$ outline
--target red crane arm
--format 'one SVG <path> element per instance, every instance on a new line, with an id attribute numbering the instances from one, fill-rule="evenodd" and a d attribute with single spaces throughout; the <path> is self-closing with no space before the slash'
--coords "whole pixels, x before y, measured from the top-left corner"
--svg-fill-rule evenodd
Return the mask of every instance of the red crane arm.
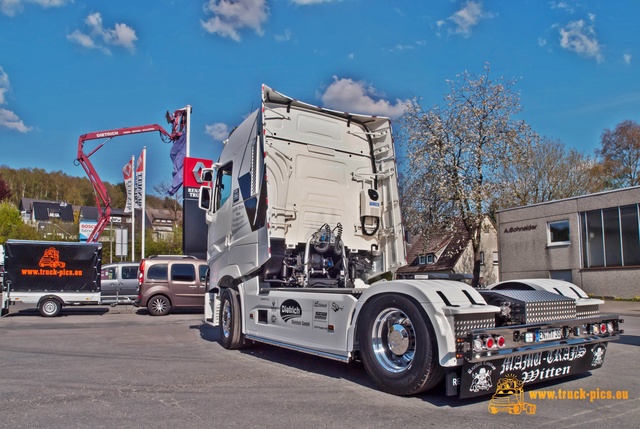
<path id="1" fill-rule="evenodd" d="M 174 112 L 173 117 L 167 112 L 167 121 L 172 124 L 172 133 L 168 133 L 164 128 L 157 124 L 148 125 L 93 132 L 81 135 L 78 140 L 78 149 L 76 163 L 82 165 L 95 191 L 96 204 L 99 214 L 97 224 L 87 239 L 87 242 L 96 242 L 106 226 L 110 219 L 111 207 L 111 201 L 103 182 L 100 178 L 89 158 L 106 143 L 114 137 L 125 136 L 158 131 L 162 137 L 167 138 L 172 141 L 176 141 L 186 128 L 186 120 L 185 109 L 181 109 Z M 103 139 L 107 139 L 86 155 L 84 150 L 84 143 L 90 140 Z"/>

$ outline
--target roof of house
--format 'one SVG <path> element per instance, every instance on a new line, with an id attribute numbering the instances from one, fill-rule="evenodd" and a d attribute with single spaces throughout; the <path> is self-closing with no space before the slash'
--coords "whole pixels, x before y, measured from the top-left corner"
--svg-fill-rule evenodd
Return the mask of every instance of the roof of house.
<path id="1" fill-rule="evenodd" d="M 437 272 L 453 270 L 458 261 L 466 248 L 469 241 L 469 235 L 465 228 L 460 223 L 454 231 L 444 231 L 431 234 L 426 241 L 423 234 L 419 234 L 413 239 L 407 255 L 407 265 L 398 269 L 398 272 L 403 273 Z M 437 256 L 433 264 L 420 264 L 419 259 L 420 255 L 426 255 L 433 254 Z"/>
<path id="2" fill-rule="evenodd" d="M 72 206 L 65 203 L 47 202 L 35 201 L 32 203 L 33 213 L 33 218 L 38 221 L 48 221 L 54 219 L 64 222 L 74 222 L 74 216 Z"/>
<path id="3" fill-rule="evenodd" d="M 98 220 L 99 215 L 98 208 L 93 206 L 83 206 L 79 208 L 80 214 L 81 219 L 86 220 Z"/>

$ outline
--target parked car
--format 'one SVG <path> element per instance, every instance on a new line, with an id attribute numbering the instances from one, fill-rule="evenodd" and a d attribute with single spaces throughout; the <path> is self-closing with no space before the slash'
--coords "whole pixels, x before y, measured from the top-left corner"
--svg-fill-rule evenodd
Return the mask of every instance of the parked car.
<path id="1" fill-rule="evenodd" d="M 135 305 L 141 307 L 146 307 L 151 315 L 156 316 L 165 315 L 175 308 L 194 308 L 203 309 L 206 279 L 208 274 L 207 261 L 184 255 L 175 255 L 165 256 L 161 255 L 148 257 L 140 262 L 138 272 L 138 278 L 139 290 Z"/>
<path id="2" fill-rule="evenodd" d="M 138 295 L 138 274 L 139 262 L 117 262 L 103 265 L 101 271 L 101 303 L 106 304 L 133 304 Z"/>

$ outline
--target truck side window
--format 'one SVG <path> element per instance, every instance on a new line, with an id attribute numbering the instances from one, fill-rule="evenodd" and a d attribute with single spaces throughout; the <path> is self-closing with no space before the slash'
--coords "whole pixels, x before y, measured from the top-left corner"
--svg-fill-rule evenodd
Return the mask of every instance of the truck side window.
<path id="1" fill-rule="evenodd" d="M 206 280 L 206 274 L 208 269 L 208 265 L 201 265 L 198 267 L 200 279 L 201 284 L 202 282 L 203 284 Z"/>
<path id="2" fill-rule="evenodd" d="M 216 181 L 215 202 L 214 211 L 217 210 L 225 204 L 231 194 L 232 190 L 232 164 L 234 163 L 230 163 L 218 169 L 218 172 Z"/>

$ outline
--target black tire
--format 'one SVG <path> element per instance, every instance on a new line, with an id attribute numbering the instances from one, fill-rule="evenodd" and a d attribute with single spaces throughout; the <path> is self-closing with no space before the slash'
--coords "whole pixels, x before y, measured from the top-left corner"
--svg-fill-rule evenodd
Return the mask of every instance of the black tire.
<path id="1" fill-rule="evenodd" d="M 42 317 L 57 317 L 60 313 L 62 306 L 61 302 L 54 298 L 46 298 L 41 301 L 38 308 L 39 312 Z"/>
<path id="2" fill-rule="evenodd" d="M 232 289 L 227 288 L 223 290 L 221 297 L 219 321 L 220 333 L 219 337 L 221 344 L 224 348 L 232 350 L 242 348 L 244 344 L 244 336 L 241 327 L 241 317 L 240 302 L 238 292 Z"/>
<path id="3" fill-rule="evenodd" d="M 434 331 L 428 318 L 422 309 L 408 297 L 396 294 L 386 294 L 374 298 L 363 308 L 359 321 L 359 340 L 361 356 L 366 371 L 376 384 L 384 391 L 397 395 L 413 395 L 433 388 L 443 379 L 444 371 L 438 361 L 438 350 Z"/>
<path id="4" fill-rule="evenodd" d="M 171 304 L 168 298 L 162 295 L 156 295 L 151 298 L 148 302 L 147 307 L 149 314 L 153 316 L 163 316 L 168 314 L 171 309 Z"/>

